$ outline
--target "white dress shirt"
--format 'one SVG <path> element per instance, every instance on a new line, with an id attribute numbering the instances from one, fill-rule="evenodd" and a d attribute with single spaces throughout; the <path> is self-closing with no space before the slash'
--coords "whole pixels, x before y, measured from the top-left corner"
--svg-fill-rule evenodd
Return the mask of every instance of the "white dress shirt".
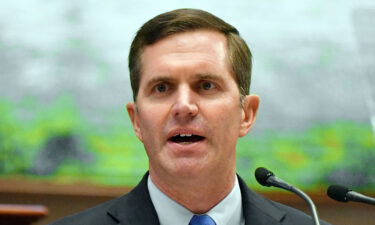
<path id="1" fill-rule="evenodd" d="M 148 179 L 148 188 L 152 202 L 156 210 L 159 219 L 160 225 L 188 225 L 190 221 L 194 214 L 184 207 L 170 198 L 157 188 L 149 176 Z M 243 215 L 242 206 L 242 200 L 241 193 L 238 182 L 237 177 L 236 177 L 234 186 L 231 192 L 220 202 L 213 208 L 205 214 L 210 216 L 215 221 L 216 225 L 244 225 L 245 223 Z"/>

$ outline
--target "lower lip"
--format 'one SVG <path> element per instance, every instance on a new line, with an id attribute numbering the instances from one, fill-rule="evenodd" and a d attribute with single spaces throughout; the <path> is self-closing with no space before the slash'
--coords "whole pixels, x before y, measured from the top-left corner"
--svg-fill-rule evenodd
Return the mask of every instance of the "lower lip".
<path id="1" fill-rule="evenodd" d="M 173 153 L 178 155 L 181 154 L 185 155 L 194 154 L 203 150 L 204 149 L 204 145 L 206 141 L 206 139 L 201 140 L 196 142 L 186 143 L 178 143 L 171 141 L 167 141 L 167 147 L 172 150 Z"/>

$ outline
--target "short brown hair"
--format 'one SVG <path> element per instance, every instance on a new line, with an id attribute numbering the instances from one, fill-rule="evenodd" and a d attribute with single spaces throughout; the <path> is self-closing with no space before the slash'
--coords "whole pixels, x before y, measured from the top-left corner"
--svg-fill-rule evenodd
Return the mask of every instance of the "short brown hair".
<path id="1" fill-rule="evenodd" d="M 129 56 L 129 66 L 131 86 L 133 91 L 133 98 L 135 102 L 136 100 L 140 85 L 142 65 L 141 64 L 141 57 L 145 46 L 151 45 L 168 36 L 178 33 L 201 29 L 207 29 L 217 31 L 225 35 L 228 47 L 228 60 L 235 77 L 241 96 L 249 95 L 252 65 L 252 55 L 245 41 L 241 38 L 237 29 L 231 25 L 225 22 L 221 19 L 205 11 L 196 9 L 179 9 L 161 14 L 146 22 L 138 31 L 131 45 Z"/>

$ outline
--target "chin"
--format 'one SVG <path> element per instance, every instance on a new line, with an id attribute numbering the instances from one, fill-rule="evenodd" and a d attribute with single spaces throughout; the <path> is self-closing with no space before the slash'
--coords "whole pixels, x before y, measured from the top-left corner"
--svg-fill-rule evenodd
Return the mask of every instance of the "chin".
<path id="1" fill-rule="evenodd" d="M 182 159 L 184 160 L 179 160 L 174 163 L 171 169 L 170 167 L 169 170 L 170 171 L 172 176 L 188 178 L 200 177 L 201 176 L 206 172 L 207 172 L 206 164 L 196 159 Z"/>

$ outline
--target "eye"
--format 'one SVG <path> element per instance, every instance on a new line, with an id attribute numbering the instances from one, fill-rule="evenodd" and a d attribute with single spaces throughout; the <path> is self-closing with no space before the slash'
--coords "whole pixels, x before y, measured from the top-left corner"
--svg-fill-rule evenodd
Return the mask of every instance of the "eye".
<path id="1" fill-rule="evenodd" d="M 200 83 L 200 88 L 204 90 L 211 90 L 215 88 L 216 87 L 215 84 L 211 83 L 213 82 L 206 81 L 204 81 Z"/>
<path id="2" fill-rule="evenodd" d="M 159 93 L 163 93 L 167 91 L 168 91 L 169 88 L 167 84 L 163 83 L 159 83 L 161 84 L 157 84 L 154 88 L 155 91 Z"/>

